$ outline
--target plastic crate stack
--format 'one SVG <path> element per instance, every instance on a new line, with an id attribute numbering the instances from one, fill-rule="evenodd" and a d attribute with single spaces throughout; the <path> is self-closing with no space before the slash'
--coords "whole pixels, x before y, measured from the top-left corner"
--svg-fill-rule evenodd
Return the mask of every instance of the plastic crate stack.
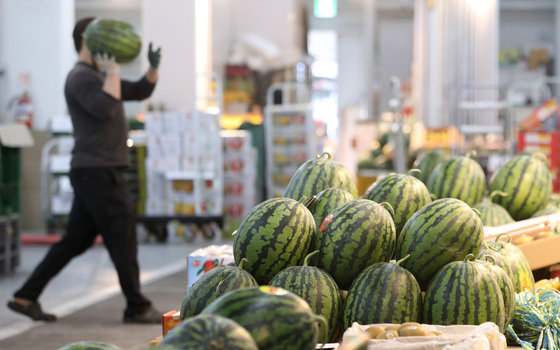
<path id="1" fill-rule="evenodd" d="M 147 195 L 145 212 L 147 216 L 187 216 L 222 215 L 222 156 L 219 132 L 219 115 L 197 112 L 190 113 L 168 112 L 151 113 L 146 116 L 145 126 L 147 141 L 147 156 L 145 161 L 146 183 L 146 191 Z"/>
<path id="2" fill-rule="evenodd" d="M 0 274 L 6 274 L 14 271 L 19 264 L 20 252 L 20 223 L 19 225 L 21 178 L 21 149 L 8 147 L 0 145 Z"/>
<path id="3" fill-rule="evenodd" d="M 252 145 L 251 135 L 248 131 L 238 130 L 225 130 L 220 133 L 222 141 L 224 165 L 224 234 L 231 234 L 238 226 L 242 220 L 257 203 L 257 151 Z"/>

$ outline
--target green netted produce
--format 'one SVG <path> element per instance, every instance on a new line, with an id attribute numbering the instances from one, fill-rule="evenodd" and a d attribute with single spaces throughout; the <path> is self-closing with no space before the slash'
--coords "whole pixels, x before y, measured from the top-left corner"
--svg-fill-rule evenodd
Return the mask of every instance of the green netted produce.
<path id="1" fill-rule="evenodd" d="M 516 300 L 517 304 L 514 317 L 512 322 L 508 327 L 507 335 L 510 341 L 513 341 L 520 345 L 526 350 L 542 350 L 540 349 L 556 350 L 560 349 L 560 293 L 556 290 L 546 290 L 542 289 L 535 292 L 524 291 L 516 294 Z"/>

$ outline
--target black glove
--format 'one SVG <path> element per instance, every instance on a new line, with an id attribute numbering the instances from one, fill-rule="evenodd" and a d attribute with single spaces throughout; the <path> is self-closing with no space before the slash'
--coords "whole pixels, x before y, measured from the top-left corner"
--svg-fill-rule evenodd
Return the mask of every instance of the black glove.
<path id="1" fill-rule="evenodd" d="M 150 41 L 148 51 L 148 58 L 151 68 L 156 69 L 157 69 L 160 63 L 161 57 L 161 47 L 156 50 L 152 50 L 152 44 Z"/>

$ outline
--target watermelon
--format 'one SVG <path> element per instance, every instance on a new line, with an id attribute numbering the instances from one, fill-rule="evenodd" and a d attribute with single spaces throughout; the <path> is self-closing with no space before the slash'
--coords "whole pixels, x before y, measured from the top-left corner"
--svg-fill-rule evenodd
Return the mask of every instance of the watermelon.
<path id="1" fill-rule="evenodd" d="M 344 327 L 349 328 L 354 321 L 363 324 L 417 322 L 421 322 L 422 293 L 419 284 L 410 272 L 398 265 L 402 262 L 393 261 L 387 262 L 381 262 L 371 265 L 359 274 L 350 287 L 344 308 Z"/>
<path id="2" fill-rule="evenodd" d="M 298 266 L 290 267 L 279 272 L 270 282 L 270 286 L 279 287 L 289 291 L 299 296 L 307 302 L 315 314 L 322 315 L 328 322 L 329 337 L 330 341 L 336 342 L 339 329 L 339 320 L 342 307 L 341 298 L 337 284 L 331 276 L 324 271 L 316 267 L 307 265 L 311 257 L 320 251 L 316 250 L 308 255 L 305 259 L 303 266 Z"/>
<path id="3" fill-rule="evenodd" d="M 515 156 L 499 169 L 496 173 L 490 185 L 490 190 L 494 191 L 498 190 L 510 194 L 506 197 L 494 197 L 493 201 L 499 204 L 505 208 L 515 220 L 523 220 L 529 218 L 536 212 L 541 209 L 545 208 L 549 200 L 552 189 L 552 181 L 550 172 L 546 164 L 540 159 L 541 152 L 531 155 L 533 156 L 523 155 Z"/>
<path id="4" fill-rule="evenodd" d="M 282 288 L 267 286 L 256 287 L 233 291 L 222 296 L 210 304 L 203 310 L 202 314 L 211 314 L 218 315 L 232 319 L 246 329 L 256 342 L 259 349 L 276 350 L 314 350 L 319 338 L 319 328 L 325 331 L 328 327 L 324 318 L 314 314 L 307 302 L 298 296 Z"/>
<path id="5" fill-rule="evenodd" d="M 420 209 L 409 219 L 403 228 L 397 240 L 395 255 L 396 259 L 402 259 L 410 254 L 410 258 L 402 262 L 401 266 L 411 272 L 415 277 L 423 290 L 437 271 L 445 265 L 453 261 L 464 259 L 469 254 L 478 254 L 482 244 L 483 232 L 483 225 L 478 215 L 465 203 L 457 199 L 445 198 L 433 201 Z"/>
<path id="6" fill-rule="evenodd" d="M 319 250 L 317 266 L 331 275 L 335 280 L 340 288 L 347 289 L 358 274 L 368 266 L 378 262 L 390 260 L 395 246 L 396 236 L 394 224 L 390 213 L 381 205 L 366 199 L 357 199 L 346 203 L 334 210 L 330 215 L 326 217 L 317 233 L 317 238 L 315 242 L 315 248 Z"/>
<path id="7" fill-rule="evenodd" d="M 502 268 L 510 278 L 514 284 L 514 290 L 515 288 L 515 281 L 513 272 L 510 266 L 509 260 L 504 256 L 494 249 L 489 247 L 487 242 L 484 242 L 478 255 L 476 259 L 483 260 L 487 260 L 490 256 L 493 263 L 498 267 Z"/>
<path id="8" fill-rule="evenodd" d="M 437 199 L 444 198 L 454 198 L 459 199 L 471 206 L 480 202 L 484 197 L 486 190 L 486 178 L 483 170 L 478 163 L 469 156 L 454 157 L 439 164 L 430 175 L 428 181 L 427 186 L 429 190 Z"/>
<path id="9" fill-rule="evenodd" d="M 531 217 L 534 218 L 542 216 L 545 216 L 560 213 L 560 209 L 555 206 L 548 204 L 545 208 L 541 209 L 534 213 Z"/>
<path id="10" fill-rule="evenodd" d="M 336 208 L 341 205 L 356 198 L 349 192 L 341 189 L 335 188 L 328 188 L 318 193 L 314 202 L 309 208 L 312 213 L 315 220 L 316 225 L 316 229 L 318 230 L 324 218 L 329 214 Z"/>
<path id="11" fill-rule="evenodd" d="M 504 234 L 498 236 L 495 240 L 486 242 L 488 248 L 493 250 L 499 253 L 507 263 L 511 270 L 512 271 L 513 281 L 516 293 L 518 293 L 524 290 L 532 290 L 535 284 L 534 277 L 530 266 L 524 254 L 519 247 L 511 243 L 511 237 L 507 236 L 507 241 L 500 240 Z M 498 259 L 496 264 L 500 265 Z"/>
<path id="12" fill-rule="evenodd" d="M 243 269 L 243 265 L 247 262 L 247 259 L 242 259 L 238 267 L 232 266 L 218 266 L 202 276 L 194 284 L 187 292 L 182 304 L 180 315 L 181 320 L 197 315 L 210 303 L 222 295 L 233 290 L 259 286 L 252 275 Z"/>
<path id="13" fill-rule="evenodd" d="M 110 19 L 97 18 L 88 24 L 83 33 L 83 38 L 88 48 L 92 53 L 101 52 L 105 52 L 115 56 L 117 63 L 126 63 L 130 62 L 136 58 L 140 52 L 141 48 L 141 40 L 139 36 L 131 25 L 122 21 Z"/>
<path id="14" fill-rule="evenodd" d="M 409 171 L 409 175 L 399 174 L 393 173 L 377 181 L 374 186 L 368 194 L 366 198 L 374 201 L 378 203 L 387 202 L 391 205 L 394 210 L 394 214 L 393 218 L 397 235 L 398 236 L 407 220 L 419 209 L 432 201 L 430 194 L 426 186 L 419 180 L 411 176 Z"/>
<path id="15" fill-rule="evenodd" d="M 492 202 L 492 200 L 496 195 L 503 196 L 507 196 L 507 194 L 503 192 L 499 191 L 493 191 L 488 199 L 486 199 L 472 207 L 476 209 L 480 212 L 481 219 L 484 226 L 498 226 L 510 223 L 515 222 L 509 214 L 506 209 L 498 204 Z"/>
<path id="16" fill-rule="evenodd" d="M 513 319 L 514 314 L 516 306 L 515 294 L 515 289 L 512 278 L 500 267 L 496 263 L 495 258 L 491 255 L 486 255 L 481 262 L 486 269 L 493 275 L 499 286 L 502 293 L 502 297 L 504 302 L 505 318 L 504 325 L 507 327 Z"/>
<path id="17" fill-rule="evenodd" d="M 338 188 L 350 192 L 355 199 L 358 195 L 355 181 L 349 170 L 342 164 L 331 159 L 331 156 L 327 151 L 314 159 L 308 160 L 298 168 L 291 178 L 283 195 L 284 197 L 299 200 L 305 197 L 309 198 L 328 188 Z"/>
<path id="18" fill-rule="evenodd" d="M 438 165 L 447 159 L 446 153 L 441 150 L 433 150 L 435 151 L 430 151 L 422 155 L 414 164 L 414 168 L 418 169 L 421 171 L 411 174 L 411 175 L 417 178 L 425 184 L 427 184 L 429 176 L 436 167 Z"/>
<path id="19" fill-rule="evenodd" d="M 474 256 L 470 253 L 463 261 L 454 261 L 441 268 L 435 275 L 430 283 L 425 295 L 423 307 L 423 322 L 427 324 L 448 325 L 478 325 L 485 322 L 495 322 L 503 333 L 505 326 L 505 308 L 501 290 L 493 275 L 481 264 L 474 261 Z"/>
<path id="20" fill-rule="evenodd" d="M 121 350 L 123 349 L 115 345 L 102 342 L 94 341 L 80 341 L 78 342 L 71 343 L 59 348 L 58 350 Z"/>
<path id="21" fill-rule="evenodd" d="M 266 285 L 279 272 L 287 267 L 301 265 L 313 242 L 315 234 L 315 222 L 312 214 L 304 205 L 297 201 L 287 198 L 273 198 L 256 205 L 241 222 L 234 237 L 233 246 L 234 258 L 237 265 L 244 257 L 249 261 L 244 266 L 246 271 L 253 275 L 259 284 Z"/>
<path id="22" fill-rule="evenodd" d="M 157 348 L 168 350 L 180 350 L 184 349 L 195 350 L 219 349 L 252 350 L 259 350 L 250 333 L 236 322 L 230 319 L 220 316 L 207 314 L 192 317 L 182 322 L 168 333 Z"/>

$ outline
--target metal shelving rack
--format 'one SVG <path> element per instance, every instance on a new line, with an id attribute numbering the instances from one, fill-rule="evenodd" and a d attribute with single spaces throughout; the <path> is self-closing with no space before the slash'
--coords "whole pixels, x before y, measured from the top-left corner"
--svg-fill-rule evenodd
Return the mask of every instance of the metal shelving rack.
<path id="1" fill-rule="evenodd" d="M 267 198 L 282 196 L 285 189 L 291 177 L 300 165 L 317 154 L 315 143 L 314 127 L 312 115 L 311 96 L 309 87 L 303 83 L 277 83 L 271 85 L 267 91 L 266 105 L 264 111 L 264 126 L 266 145 L 266 180 Z M 282 104 L 274 104 L 274 96 L 279 93 L 282 97 Z"/>

